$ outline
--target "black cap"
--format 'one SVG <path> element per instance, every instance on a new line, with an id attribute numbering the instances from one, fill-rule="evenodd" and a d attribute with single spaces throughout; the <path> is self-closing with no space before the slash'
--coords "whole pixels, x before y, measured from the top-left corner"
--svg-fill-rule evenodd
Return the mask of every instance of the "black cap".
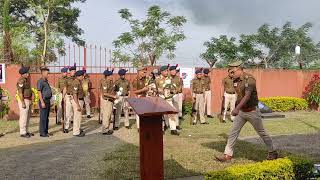
<path id="1" fill-rule="evenodd" d="M 23 75 L 24 74 L 28 73 L 29 71 L 29 67 L 21 67 L 19 71 L 19 74 Z"/>
<path id="2" fill-rule="evenodd" d="M 204 69 L 203 72 L 205 74 L 209 74 L 210 70 L 208 69 Z"/>
<path id="3" fill-rule="evenodd" d="M 120 75 L 125 75 L 127 71 L 128 70 L 122 69 L 121 68 L 118 72 L 119 75 L 122 76 Z"/>
<path id="4" fill-rule="evenodd" d="M 75 76 L 78 76 L 76 77 L 81 76 L 82 76 L 86 73 L 82 70 L 78 70 L 77 72 L 76 70 Z"/>
<path id="5" fill-rule="evenodd" d="M 62 74 L 63 73 L 67 73 L 68 72 L 68 68 L 66 67 L 65 67 L 61 69 Z"/>
<path id="6" fill-rule="evenodd" d="M 49 68 L 45 66 L 43 66 L 39 68 L 41 69 L 39 70 L 44 71 L 49 71 Z"/>
<path id="7" fill-rule="evenodd" d="M 71 66 L 70 68 L 69 66 L 69 71 L 76 70 L 76 66 Z"/>

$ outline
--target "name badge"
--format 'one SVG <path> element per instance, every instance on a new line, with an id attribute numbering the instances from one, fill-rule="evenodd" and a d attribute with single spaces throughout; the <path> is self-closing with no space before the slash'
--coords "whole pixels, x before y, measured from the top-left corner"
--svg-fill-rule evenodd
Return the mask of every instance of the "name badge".
<path id="1" fill-rule="evenodd" d="M 234 87 L 237 87 L 237 83 L 234 83 Z"/>

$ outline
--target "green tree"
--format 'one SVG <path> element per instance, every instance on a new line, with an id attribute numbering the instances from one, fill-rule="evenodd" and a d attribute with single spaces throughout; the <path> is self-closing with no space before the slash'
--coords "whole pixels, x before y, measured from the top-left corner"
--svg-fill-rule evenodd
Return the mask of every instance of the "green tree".
<path id="1" fill-rule="evenodd" d="M 130 11 L 127 9 L 123 9 L 119 10 L 120 17 L 127 23 L 130 25 L 130 31 L 123 33 L 115 40 L 113 42 L 115 49 L 113 52 L 114 61 L 121 62 L 131 62 L 134 66 L 138 63 L 150 64 L 152 66 L 156 64 L 157 59 L 163 55 L 167 55 L 168 59 L 173 59 L 175 57 L 174 52 L 176 49 L 176 44 L 181 41 L 185 40 L 185 36 L 182 29 L 183 26 L 187 21 L 185 17 L 181 16 L 172 16 L 169 12 L 161 10 L 160 6 L 152 6 L 147 10 L 147 15 L 145 19 L 141 20 L 134 18 Z"/>
<path id="2" fill-rule="evenodd" d="M 6 0 L 3 2 L 2 11 L 2 21 L 3 37 L 2 35 L 3 43 L 3 57 L 6 62 L 12 62 L 14 58 L 13 55 L 12 47 L 11 30 L 11 26 L 10 7 L 10 0 Z"/>
<path id="3" fill-rule="evenodd" d="M 200 57 L 206 61 L 212 69 L 215 65 L 218 67 L 223 67 L 227 66 L 227 64 L 231 62 L 238 57 L 238 46 L 236 43 L 236 38 L 233 37 L 229 38 L 225 35 L 222 35 L 218 38 L 211 38 L 211 40 L 204 43 L 204 45 L 206 49 L 204 53 L 200 54 Z"/>

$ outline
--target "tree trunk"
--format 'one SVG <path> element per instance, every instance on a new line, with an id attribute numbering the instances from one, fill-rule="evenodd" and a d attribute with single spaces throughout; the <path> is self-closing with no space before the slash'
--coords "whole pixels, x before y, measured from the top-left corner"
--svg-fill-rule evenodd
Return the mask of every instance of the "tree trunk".
<path id="1" fill-rule="evenodd" d="M 41 58 L 41 65 L 45 65 L 45 60 L 47 52 L 47 48 L 48 34 L 48 30 L 47 23 L 48 19 L 47 17 L 44 23 L 44 41 L 43 50 Z"/>
<path id="2" fill-rule="evenodd" d="M 12 63 L 14 59 L 13 55 L 12 46 L 12 42 L 11 35 L 9 31 L 3 31 L 4 39 L 3 41 L 4 49 L 3 51 L 4 57 L 3 57 L 6 62 L 11 63 Z"/>
<path id="3" fill-rule="evenodd" d="M 266 56 L 265 58 L 264 56 L 263 60 L 265 67 L 265 69 L 268 69 L 268 64 Z"/>
<path id="4" fill-rule="evenodd" d="M 156 61 L 156 56 L 154 55 L 149 55 L 150 65 L 153 66 L 155 65 Z"/>

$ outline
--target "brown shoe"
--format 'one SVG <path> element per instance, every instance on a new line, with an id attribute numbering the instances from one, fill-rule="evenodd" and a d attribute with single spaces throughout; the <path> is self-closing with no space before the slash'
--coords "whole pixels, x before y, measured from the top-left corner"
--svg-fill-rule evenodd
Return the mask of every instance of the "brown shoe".
<path id="1" fill-rule="evenodd" d="M 232 160 L 232 156 L 226 155 L 218 155 L 220 156 L 215 156 L 216 160 L 222 162 L 230 162 Z"/>
<path id="2" fill-rule="evenodd" d="M 272 151 L 274 152 L 269 152 L 267 158 L 267 160 L 274 160 L 278 158 L 278 154 L 277 151 Z"/>

